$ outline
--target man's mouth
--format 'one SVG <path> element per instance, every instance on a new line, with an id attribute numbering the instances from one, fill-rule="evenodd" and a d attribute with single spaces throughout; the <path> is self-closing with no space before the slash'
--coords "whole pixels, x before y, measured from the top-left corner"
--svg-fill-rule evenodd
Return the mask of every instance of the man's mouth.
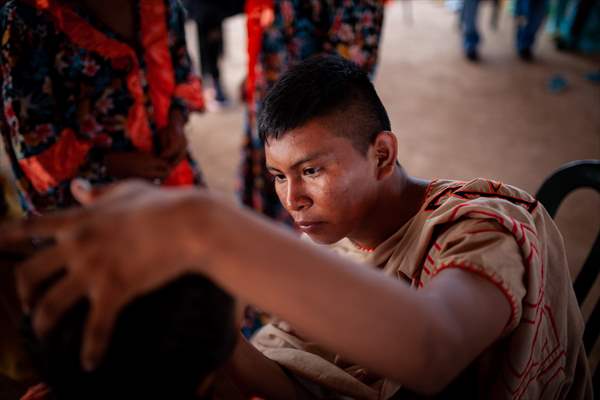
<path id="1" fill-rule="evenodd" d="M 306 233 L 309 233 L 317 229 L 323 225 L 325 223 L 322 221 L 311 221 L 303 220 L 301 221 L 297 221 L 295 222 L 299 229 Z"/>

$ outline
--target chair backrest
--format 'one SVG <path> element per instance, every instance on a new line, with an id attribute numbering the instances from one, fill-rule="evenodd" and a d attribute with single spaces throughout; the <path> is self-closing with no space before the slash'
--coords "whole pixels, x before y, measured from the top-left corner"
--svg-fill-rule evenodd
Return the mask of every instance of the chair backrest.
<path id="1" fill-rule="evenodd" d="M 547 178 L 538 191 L 536 197 L 544 206 L 550 215 L 554 218 L 560 205 L 567 195 L 577 189 L 584 188 L 595 189 L 600 195 L 600 160 L 580 160 L 565 164 Z M 588 256 L 574 282 L 574 290 L 580 307 L 588 295 L 597 278 L 600 271 L 600 231 Z M 595 305 L 586 323 L 583 340 L 586 351 L 589 356 L 600 333 L 600 300 Z M 599 366 L 594 375 L 594 382 L 600 379 Z"/>

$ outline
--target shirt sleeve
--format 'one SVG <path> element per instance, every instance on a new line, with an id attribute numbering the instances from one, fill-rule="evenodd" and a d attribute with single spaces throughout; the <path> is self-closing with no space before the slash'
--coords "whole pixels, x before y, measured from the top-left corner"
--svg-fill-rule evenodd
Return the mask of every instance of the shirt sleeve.
<path id="1" fill-rule="evenodd" d="M 202 87 L 200 79 L 192 71 L 192 64 L 187 50 L 187 46 L 185 34 L 185 10 L 179 1 L 171 1 L 170 36 L 171 53 L 175 78 L 175 89 L 172 100 L 172 107 L 181 110 L 185 116 L 194 111 L 204 111 L 204 101 L 202 95 Z"/>
<path id="2" fill-rule="evenodd" d="M 432 279 L 443 270 L 450 268 L 458 268 L 478 275 L 491 282 L 503 293 L 511 307 L 511 317 L 505 329 L 505 335 L 517 326 L 522 314 L 522 300 L 526 294 L 526 290 L 524 281 L 526 268 L 522 253 L 513 235 L 494 220 L 482 219 L 466 219 L 454 223 L 439 236 L 430 250 L 424 265 L 423 275 L 428 276 Z"/>

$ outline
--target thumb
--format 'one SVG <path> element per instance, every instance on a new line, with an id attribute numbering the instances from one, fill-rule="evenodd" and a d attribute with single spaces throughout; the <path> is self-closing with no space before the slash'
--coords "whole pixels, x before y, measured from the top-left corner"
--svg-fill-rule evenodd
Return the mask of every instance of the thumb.
<path id="1" fill-rule="evenodd" d="M 77 201 L 81 204 L 85 206 L 89 205 L 93 203 L 110 189 L 111 185 L 101 186 L 92 186 L 89 181 L 80 178 L 76 178 L 71 181 L 70 188 L 72 194 Z"/>

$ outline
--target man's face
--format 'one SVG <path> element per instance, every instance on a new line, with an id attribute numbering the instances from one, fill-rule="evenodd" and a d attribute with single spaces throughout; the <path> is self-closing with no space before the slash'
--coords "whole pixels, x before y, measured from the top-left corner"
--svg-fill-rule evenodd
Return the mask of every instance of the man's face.
<path id="1" fill-rule="evenodd" d="M 288 132 L 281 139 L 270 139 L 265 146 L 267 167 L 274 178 L 277 194 L 282 204 L 291 215 L 299 229 L 310 236 L 313 241 L 326 244 L 334 243 L 360 229 L 376 199 L 376 163 L 356 149 L 349 138 L 333 134 L 332 130 L 318 120 L 313 120 L 301 127 Z"/>

